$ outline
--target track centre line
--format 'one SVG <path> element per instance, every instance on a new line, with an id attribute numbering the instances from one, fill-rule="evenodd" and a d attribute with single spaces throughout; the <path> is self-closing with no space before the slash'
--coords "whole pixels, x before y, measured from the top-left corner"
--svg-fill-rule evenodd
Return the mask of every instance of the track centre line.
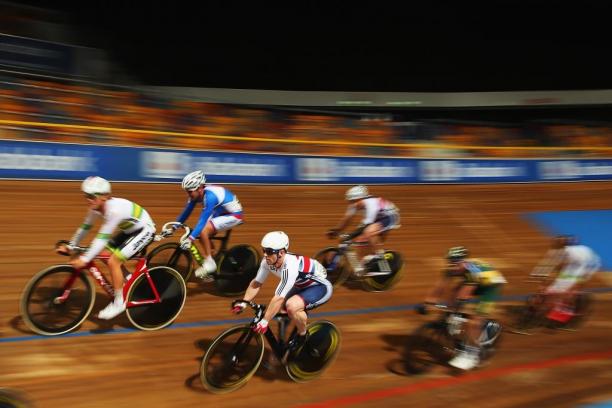
<path id="1" fill-rule="evenodd" d="M 44 340 L 63 339 L 75 337 L 84 337 L 100 335 L 112 335 L 129 333 L 134 332 L 143 332 L 135 328 L 121 328 L 104 331 L 91 330 L 82 332 L 74 332 L 56 336 L 50 336 L 34 335 L 14 337 L 0 338 L 0 344 L 5 343 L 14 343 L 37 340 Z M 349 309 L 315 313 L 310 314 L 315 318 L 325 318 L 339 316 L 343 316 L 413 310 L 420 304 L 404 304 L 400 305 L 357 309 Z M 232 319 L 210 320 L 182 323 L 175 323 L 163 329 L 163 331 L 172 330 L 214 326 L 243 324 L 252 321 L 252 317 L 247 319 Z M 501 297 L 499 302 L 508 301 L 520 301 L 525 300 L 528 295 L 510 295 Z M 612 288 L 606 287 L 602 288 L 589 289 L 588 292 L 597 293 L 612 292 Z"/>

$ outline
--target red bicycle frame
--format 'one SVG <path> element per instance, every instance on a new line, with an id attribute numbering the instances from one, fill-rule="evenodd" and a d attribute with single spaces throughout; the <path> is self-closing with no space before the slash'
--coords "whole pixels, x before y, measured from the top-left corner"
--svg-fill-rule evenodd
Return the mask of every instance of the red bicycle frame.
<path id="1" fill-rule="evenodd" d="M 114 297 L 115 291 L 104 275 L 95 263 L 95 259 L 99 259 L 108 265 L 108 259 L 112 255 L 104 254 L 98 256 L 92 260 L 82 269 L 76 270 L 67 280 L 63 287 L 62 295 L 54 299 L 54 303 L 60 304 L 66 301 L 70 294 L 74 283 L 79 275 L 86 269 L 90 274 L 106 292 L 109 296 Z M 154 299 L 147 299 L 136 301 L 129 301 L 126 305 L 127 308 L 143 305 L 160 303 L 161 298 L 149 273 L 145 257 L 133 258 L 138 262 L 132 275 L 123 288 L 123 298 L 127 299 L 127 294 L 134 280 L 140 275 L 145 274 L 153 293 Z"/>

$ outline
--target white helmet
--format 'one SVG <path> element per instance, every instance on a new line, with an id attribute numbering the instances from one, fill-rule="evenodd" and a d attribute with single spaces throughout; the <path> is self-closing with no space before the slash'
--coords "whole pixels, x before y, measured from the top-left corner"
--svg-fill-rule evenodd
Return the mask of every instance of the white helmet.
<path id="1" fill-rule="evenodd" d="M 206 178 L 202 170 L 198 170 L 188 174 L 183 178 L 182 183 L 182 188 L 185 190 L 191 191 L 195 190 L 206 182 Z"/>
<path id="2" fill-rule="evenodd" d="M 363 185 L 356 185 L 347 190 L 345 197 L 348 201 L 356 200 L 369 197 L 369 192 L 367 187 Z"/>
<path id="3" fill-rule="evenodd" d="M 111 194 L 111 186 L 109 182 L 105 179 L 101 177 L 95 176 L 90 176 L 85 179 L 82 183 L 81 188 L 84 193 L 89 194 L 95 195 L 102 194 Z"/>
<path id="4" fill-rule="evenodd" d="M 263 238 L 261 244 L 262 248 L 270 248 L 274 250 L 278 250 L 283 249 L 288 250 L 289 244 L 289 239 L 287 235 L 282 231 L 273 231 L 266 234 Z"/>

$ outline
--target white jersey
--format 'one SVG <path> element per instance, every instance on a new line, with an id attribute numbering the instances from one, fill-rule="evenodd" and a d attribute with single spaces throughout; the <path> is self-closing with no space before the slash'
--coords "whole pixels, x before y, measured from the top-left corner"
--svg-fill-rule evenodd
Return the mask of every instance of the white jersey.
<path id="1" fill-rule="evenodd" d="M 104 213 L 94 210 L 89 210 L 82 225 L 77 231 L 71 240 L 71 245 L 78 245 L 81 240 L 92 226 L 93 222 L 96 218 L 103 218 L 103 223 L 88 250 L 82 257 L 87 261 L 91 260 L 103 250 L 111 235 L 116 228 L 121 229 L 125 234 L 130 234 L 146 227 L 151 228 L 155 231 L 155 227 L 153 222 L 147 211 L 137 204 L 126 199 L 112 197 L 105 202 L 104 207 Z"/>
<path id="2" fill-rule="evenodd" d="M 361 201 L 365 207 L 364 210 L 364 216 L 362 222 L 363 225 L 367 225 L 373 223 L 378 219 L 385 216 L 397 216 L 400 212 L 392 202 L 380 197 L 370 197 L 364 199 Z M 346 216 L 352 216 L 358 211 L 357 203 L 347 206 Z"/>
<path id="3" fill-rule="evenodd" d="M 265 282 L 270 272 L 279 277 L 280 281 L 275 291 L 275 295 L 285 297 L 294 286 L 301 288 L 305 288 L 312 285 L 323 284 L 327 283 L 326 274 L 326 269 L 316 260 L 308 257 L 287 253 L 284 258 L 283 264 L 278 268 L 267 264 L 265 259 L 262 260 L 257 274 L 255 280 L 261 284 Z"/>
<path id="4" fill-rule="evenodd" d="M 565 265 L 563 269 L 559 274 L 559 278 L 580 279 L 587 279 L 598 270 L 601 264 L 600 259 L 590 247 L 583 245 L 570 245 L 563 248 Z"/>

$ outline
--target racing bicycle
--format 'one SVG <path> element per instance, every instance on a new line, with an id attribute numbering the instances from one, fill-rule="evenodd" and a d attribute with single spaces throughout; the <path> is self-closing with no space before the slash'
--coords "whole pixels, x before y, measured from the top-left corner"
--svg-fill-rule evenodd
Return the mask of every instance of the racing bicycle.
<path id="1" fill-rule="evenodd" d="M 465 324 L 468 320 L 468 315 L 460 310 L 461 302 L 457 308 L 450 308 L 445 305 L 434 305 L 433 307 L 441 312 L 438 319 L 424 324 L 410 338 L 406 345 L 404 360 L 406 371 L 412 374 L 420 374 L 426 372 L 436 364 L 446 365 L 464 346 L 465 334 Z M 480 345 L 480 362 L 490 359 L 495 352 L 502 330 L 502 326 L 497 320 L 485 318 L 479 339 Z"/>
<path id="2" fill-rule="evenodd" d="M 94 307 L 96 292 L 92 277 L 110 298 L 114 299 L 114 289 L 98 266 L 96 260 L 106 263 L 111 255 L 105 253 L 97 256 L 82 269 L 75 269 L 69 264 L 54 265 L 35 274 L 25 286 L 20 301 L 21 316 L 28 327 L 38 334 L 51 336 L 64 334 L 75 329 L 87 319 Z M 123 290 L 123 295 L 126 302 L 126 314 L 131 323 L 136 327 L 143 330 L 158 330 L 172 323 L 182 310 L 186 297 L 186 285 L 181 275 L 175 270 L 166 266 L 148 267 L 146 258 L 142 255 L 131 258 L 137 262 L 135 269 L 125 284 Z M 72 252 L 77 254 L 87 251 L 86 247 L 69 246 L 67 241 L 59 241 L 56 246 L 67 245 Z"/>
<path id="3" fill-rule="evenodd" d="M 246 244 L 241 244 L 233 246 L 228 249 L 228 245 L 232 230 L 230 229 L 222 236 L 214 236 L 210 239 L 220 241 L 220 247 L 214 258 L 218 268 L 209 278 L 214 281 L 217 291 L 226 296 L 242 295 L 256 274 L 261 260 L 260 254 L 253 246 Z M 147 258 L 150 265 L 155 266 L 168 266 L 177 270 L 182 276 L 186 282 L 191 278 L 195 265 L 200 266 L 204 259 L 196 245 L 192 245 L 188 251 L 181 248 L 180 242 L 188 237 L 191 230 L 186 225 L 176 222 L 167 222 L 162 229 L 162 233 L 156 236 L 155 240 L 159 241 L 172 235 L 175 229 L 181 228 L 185 231 L 178 242 L 172 242 L 164 243 L 151 250 Z"/>
<path id="4" fill-rule="evenodd" d="M 339 286 L 349 279 L 360 281 L 362 286 L 365 290 L 377 292 L 389 290 L 398 282 L 402 275 L 404 263 L 402 256 L 399 252 L 393 251 L 385 251 L 383 256 L 376 256 L 367 262 L 364 266 L 364 272 L 359 274 L 354 271 L 358 269 L 359 261 L 356 253 L 353 247 L 354 243 L 346 234 L 342 234 L 340 244 L 335 247 L 328 247 L 318 252 L 314 257 L 327 269 L 327 279 L 332 283 L 334 287 Z"/>
<path id="5" fill-rule="evenodd" d="M 205 388 L 214 393 L 225 393 L 236 390 L 246 384 L 261 364 L 264 354 L 264 337 L 266 338 L 274 355 L 283 365 L 289 377 L 296 382 L 305 382 L 317 378 L 334 360 L 340 347 L 341 338 L 339 330 L 334 324 L 326 320 L 316 321 L 307 326 L 308 336 L 306 341 L 299 349 L 291 350 L 289 346 L 290 341 L 296 334 L 295 328 L 287 341 L 284 339 L 289 321 L 287 314 L 281 313 L 274 318 L 278 323 L 278 335 L 274 335 L 271 326 L 263 335 L 252 330 L 264 315 L 265 306 L 248 302 L 255 315 L 250 323 L 235 326 L 223 332 L 214 339 L 201 362 L 200 377 Z M 238 302 L 245 302 L 242 300 L 234 300 L 233 306 Z"/>

